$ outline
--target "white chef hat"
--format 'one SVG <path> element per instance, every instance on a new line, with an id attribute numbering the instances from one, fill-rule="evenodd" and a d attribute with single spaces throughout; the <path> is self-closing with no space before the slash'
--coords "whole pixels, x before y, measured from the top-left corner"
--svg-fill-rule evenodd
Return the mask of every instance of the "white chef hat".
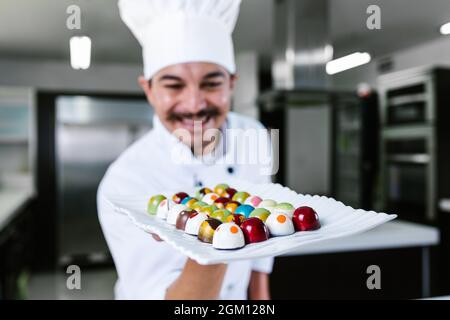
<path id="1" fill-rule="evenodd" d="M 145 79 L 151 79 L 156 72 L 165 67 L 175 64 L 189 62 L 210 62 L 219 64 L 227 69 L 231 73 L 235 72 L 234 52 L 232 39 L 231 35 L 237 19 L 241 0 L 118 0 L 121 18 L 130 29 L 142 46 L 144 71 Z"/>

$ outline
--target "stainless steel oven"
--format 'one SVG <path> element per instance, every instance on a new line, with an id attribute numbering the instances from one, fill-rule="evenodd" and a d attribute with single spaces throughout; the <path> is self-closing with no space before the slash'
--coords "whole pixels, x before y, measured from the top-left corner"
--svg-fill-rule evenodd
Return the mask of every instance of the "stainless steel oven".
<path id="1" fill-rule="evenodd" d="M 387 92 L 386 122 L 388 125 L 415 124 L 428 123 L 429 117 L 426 101 L 427 101 L 427 96 L 426 91 L 427 87 L 425 83 L 418 83 L 420 84 L 411 85 L 394 89 Z"/>
<path id="2" fill-rule="evenodd" d="M 381 106 L 380 110 L 382 127 L 381 138 L 381 165 L 382 197 L 383 209 L 388 212 L 398 214 L 400 218 L 420 222 L 434 221 L 436 214 L 436 173 L 435 132 L 434 122 L 435 118 L 435 91 L 432 70 L 415 69 L 386 75 L 379 77 L 380 98 Z"/>
<path id="3" fill-rule="evenodd" d="M 435 184 L 435 162 L 432 153 L 432 136 L 430 128 L 422 128 L 418 127 L 414 128 L 409 127 L 395 130 L 384 130 L 382 135 L 383 147 L 383 163 L 382 163 L 384 178 L 384 198 L 385 208 L 388 212 L 397 213 L 401 218 L 421 222 L 434 219 L 434 210 L 433 205 L 436 201 L 434 188 Z"/>
<path id="4" fill-rule="evenodd" d="M 381 152 L 383 203 L 385 209 L 398 214 L 400 218 L 428 223 L 439 227 L 441 240 L 433 259 L 434 269 L 438 272 L 433 277 L 439 295 L 448 295 L 450 291 L 450 276 L 448 272 L 450 265 L 450 250 L 449 202 L 441 199 L 450 199 L 450 68 L 429 67 L 409 70 L 386 75 L 379 78 L 382 129 Z"/>
<path id="5" fill-rule="evenodd" d="M 438 218 L 437 204 L 439 199 L 450 192 L 450 152 L 446 151 L 450 142 L 450 96 L 447 91 L 450 84 L 450 70 L 436 67 L 423 67 L 384 75 L 379 78 L 381 128 L 381 189 L 383 209 L 398 214 L 400 218 L 423 222 L 436 222 Z"/>

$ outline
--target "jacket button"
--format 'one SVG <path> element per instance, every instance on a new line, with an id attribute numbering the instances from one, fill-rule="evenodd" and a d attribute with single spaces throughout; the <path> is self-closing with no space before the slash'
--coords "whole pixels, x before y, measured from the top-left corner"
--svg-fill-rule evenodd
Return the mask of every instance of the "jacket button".
<path id="1" fill-rule="evenodd" d="M 228 167 L 227 170 L 229 174 L 233 174 L 234 172 L 234 168 L 232 167 Z"/>

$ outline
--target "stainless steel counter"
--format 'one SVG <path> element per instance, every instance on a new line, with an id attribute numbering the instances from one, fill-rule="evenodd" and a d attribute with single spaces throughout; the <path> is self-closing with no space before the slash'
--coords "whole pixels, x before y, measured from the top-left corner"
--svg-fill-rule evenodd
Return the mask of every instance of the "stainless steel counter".
<path id="1" fill-rule="evenodd" d="M 378 250 L 396 248 L 419 247 L 427 247 L 439 244 L 439 230 L 433 227 L 399 220 L 394 220 L 366 232 L 352 236 L 315 243 L 310 244 L 286 255 L 294 255 L 317 254 L 343 252 L 365 250 Z"/>

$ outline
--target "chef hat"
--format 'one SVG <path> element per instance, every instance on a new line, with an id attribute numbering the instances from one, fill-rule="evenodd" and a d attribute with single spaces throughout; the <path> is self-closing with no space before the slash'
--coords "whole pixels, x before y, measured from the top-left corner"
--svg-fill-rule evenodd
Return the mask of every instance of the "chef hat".
<path id="1" fill-rule="evenodd" d="M 118 0 L 121 18 L 130 29 L 142 46 L 144 71 L 145 79 L 151 79 L 156 72 L 165 67 L 175 64 L 189 62 L 210 62 L 219 64 L 227 69 L 231 73 L 235 72 L 234 52 L 231 34 L 236 22 L 239 10 L 240 0 Z"/>

